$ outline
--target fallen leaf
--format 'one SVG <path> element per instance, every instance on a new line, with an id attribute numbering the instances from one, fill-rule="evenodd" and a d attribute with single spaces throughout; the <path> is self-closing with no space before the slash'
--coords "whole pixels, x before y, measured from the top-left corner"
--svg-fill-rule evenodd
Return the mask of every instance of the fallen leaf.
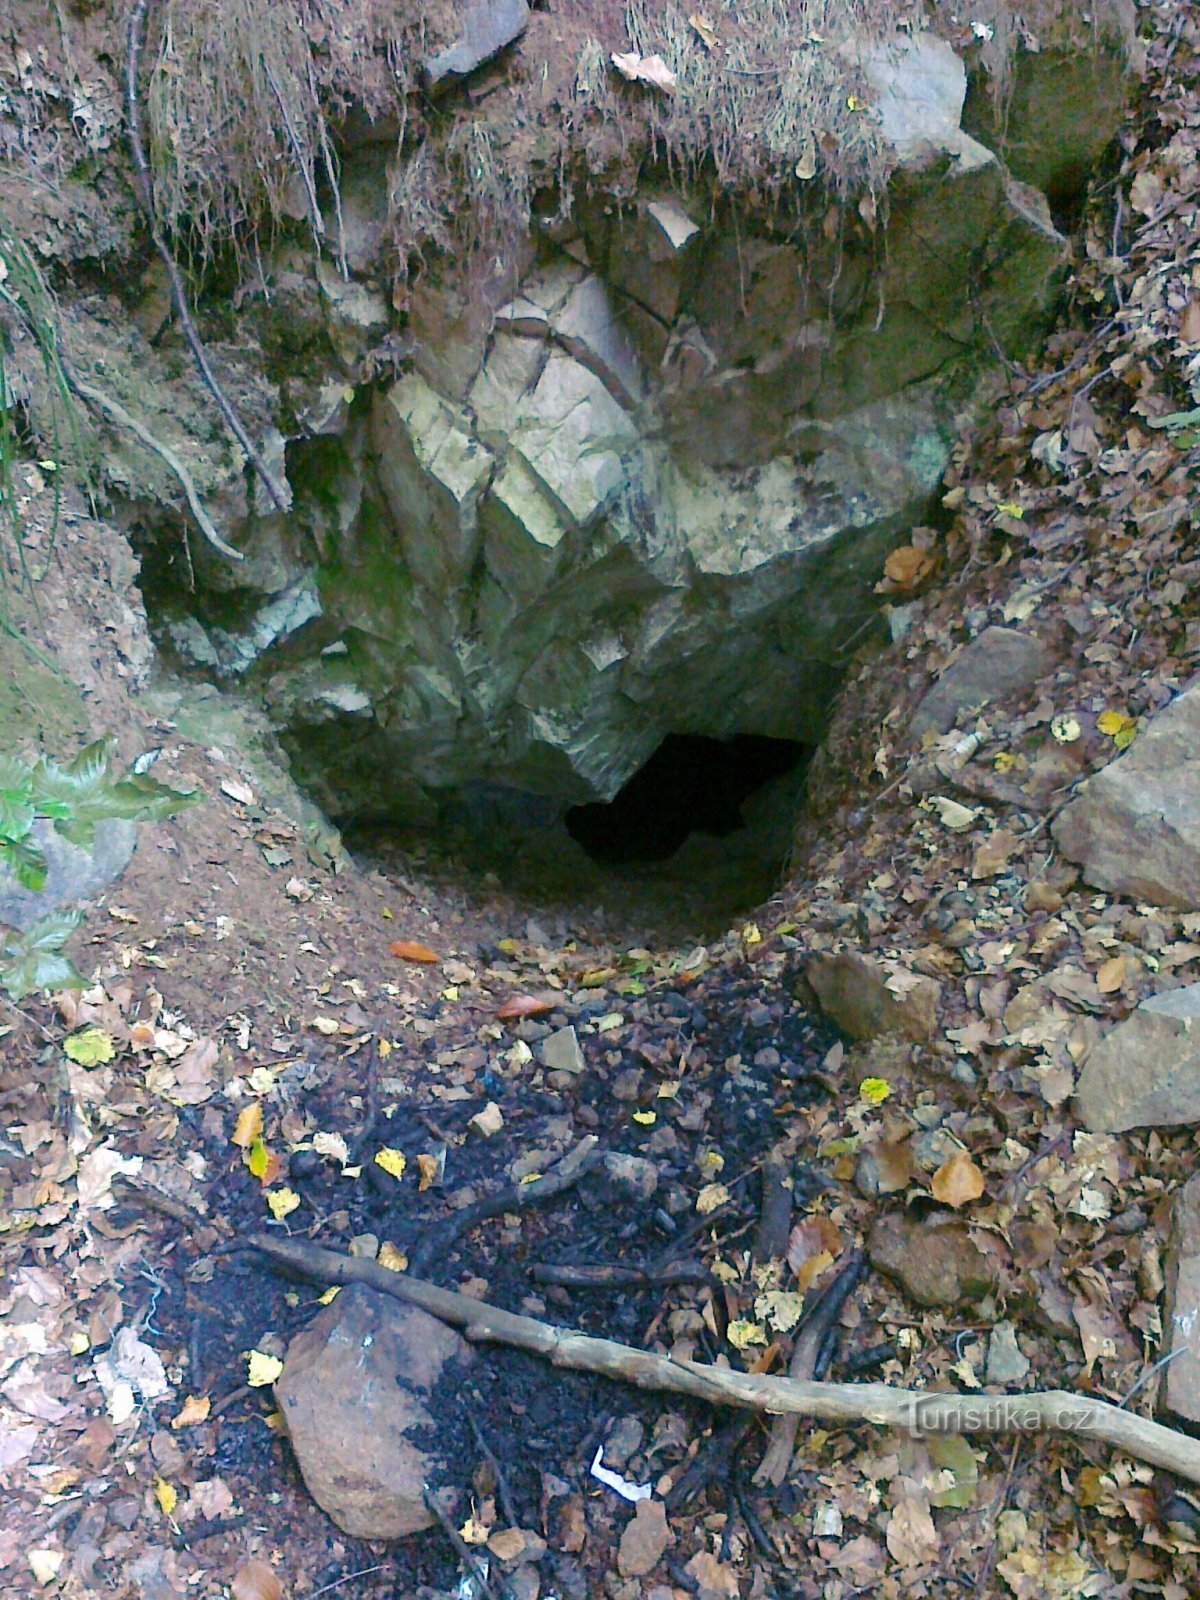
<path id="1" fill-rule="evenodd" d="M 668 93 L 677 87 L 677 76 L 669 69 L 661 56 L 657 54 L 645 57 L 636 52 L 622 53 L 612 53 L 610 59 L 618 71 L 629 81 L 645 83 Z"/>
<path id="2" fill-rule="evenodd" d="M 155 1479 L 154 1486 L 155 1499 L 165 1516 L 170 1517 L 174 1511 L 178 1501 L 178 1492 L 171 1484 L 160 1476 Z"/>
<path id="3" fill-rule="evenodd" d="M 1096 985 L 1102 995 L 1112 993 L 1120 989 L 1125 979 L 1127 964 L 1125 954 L 1119 954 L 1104 962 L 1096 973 Z"/>
<path id="4" fill-rule="evenodd" d="M 438 954 L 428 946 L 420 942 L 402 939 L 391 942 L 388 947 L 389 954 L 414 963 L 433 964 L 439 960 Z"/>
<path id="5" fill-rule="evenodd" d="M 979 815 L 979 809 L 967 807 L 950 797 L 944 796 L 931 796 L 928 803 L 936 810 L 943 825 L 952 831 L 959 832 L 968 830 L 976 821 Z"/>
<path id="6" fill-rule="evenodd" d="M 266 1197 L 269 1208 L 276 1220 L 282 1220 L 299 1206 L 301 1202 L 300 1197 L 295 1191 L 288 1187 L 270 1190 Z"/>
<path id="7" fill-rule="evenodd" d="M 247 1150 L 260 1136 L 263 1128 L 263 1112 L 261 1102 L 256 1100 L 244 1106 L 238 1115 L 231 1139 L 232 1143 Z"/>
<path id="8" fill-rule="evenodd" d="M 90 1067 L 106 1063 L 114 1059 L 116 1052 L 115 1044 L 112 1035 L 100 1028 L 90 1027 L 67 1038 L 63 1044 L 64 1053 L 79 1066 Z"/>
<path id="9" fill-rule="evenodd" d="M 283 1371 L 283 1362 L 279 1358 L 256 1349 L 247 1352 L 248 1367 L 247 1372 L 247 1382 L 250 1387 L 264 1387 L 273 1384 Z"/>
<path id="10" fill-rule="evenodd" d="M 487 1540 L 487 1547 L 498 1560 L 511 1563 L 519 1558 L 527 1544 L 526 1535 L 519 1529 L 511 1528 L 492 1532 Z"/>
<path id="11" fill-rule="evenodd" d="M 283 1586 L 277 1574 L 265 1561 L 252 1559 L 242 1564 L 235 1573 L 231 1586 L 231 1600 L 282 1600 Z"/>
<path id="12" fill-rule="evenodd" d="M 767 1345 L 769 1341 L 765 1328 L 747 1319 L 736 1319 L 729 1322 L 727 1330 L 728 1341 L 737 1349 L 744 1350 L 753 1345 Z"/>
<path id="13" fill-rule="evenodd" d="M 65 1559 L 64 1552 L 46 1548 L 28 1549 L 26 1558 L 35 1581 L 44 1586 L 48 1585 L 56 1579 Z"/>
<path id="14" fill-rule="evenodd" d="M 674 1541 L 674 1536 L 668 1524 L 665 1507 L 660 1500 L 644 1499 L 637 1504 L 634 1516 L 626 1525 L 622 1532 L 617 1558 L 619 1573 L 625 1578 L 644 1577 L 655 1568 L 667 1549 Z"/>
<path id="15" fill-rule="evenodd" d="M 249 805 L 255 802 L 255 793 L 249 786 L 235 779 L 226 779 L 220 784 L 221 793 L 239 803 Z"/>
<path id="16" fill-rule="evenodd" d="M 710 50 L 716 49 L 719 41 L 713 24 L 701 14 L 694 12 L 688 15 L 688 23 L 697 33 L 706 47 Z"/>
<path id="17" fill-rule="evenodd" d="M 701 1215 L 708 1215 L 726 1203 L 730 1199 L 729 1191 L 723 1183 L 711 1183 L 702 1187 L 697 1196 L 696 1203 L 696 1211 Z"/>
<path id="18" fill-rule="evenodd" d="M 401 1178 L 406 1170 L 407 1159 L 403 1152 L 397 1149 L 386 1147 L 377 1152 L 373 1161 L 385 1172 L 397 1179 Z"/>
<path id="19" fill-rule="evenodd" d="M 510 1020 L 538 1015 L 552 1009 L 554 1002 L 548 999 L 523 994 L 510 997 L 498 1008 L 496 1015 L 499 1020 Z"/>
<path id="20" fill-rule="evenodd" d="M 282 1163 L 278 1154 L 270 1150 L 260 1138 L 253 1141 L 245 1155 L 245 1163 L 252 1175 L 258 1178 L 264 1188 L 270 1186 L 278 1177 L 282 1169 Z"/>
<path id="21" fill-rule="evenodd" d="M 866 1077 L 859 1084 L 859 1097 L 868 1104 L 875 1105 L 880 1104 L 889 1097 L 892 1091 L 890 1083 L 885 1079 L 877 1077 Z"/>
<path id="22" fill-rule="evenodd" d="M 931 1182 L 931 1191 L 935 1199 L 954 1208 L 959 1208 L 979 1198 L 984 1193 L 984 1175 L 964 1150 L 958 1150 L 934 1172 Z"/>
<path id="23" fill-rule="evenodd" d="M 171 1419 L 170 1426 L 175 1430 L 199 1424 L 207 1419 L 212 1402 L 208 1396 L 193 1396 L 189 1395 L 185 1399 L 179 1413 Z"/>
<path id="24" fill-rule="evenodd" d="M 504 1127 L 504 1120 L 501 1110 L 495 1102 L 489 1101 L 482 1110 L 470 1118 L 468 1125 L 483 1137 L 492 1137 Z"/>
<path id="25" fill-rule="evenodd" d="M 424 1192 L 438 1180 L 441 1174 L 443 1166 L 443 1158 L 435 1154 L 429 1153 L 422 1153 L 417 1155 L 416 1159 L 419 1177 L 418 1186 L 418 1193 Z"/>
<path id="26" fill-rule="evenodd" d="M 401 1272 L 407 1269 L 409 1262 L 407 1254 L 398 1247 L 389 1241 L 384 1241 L 380 1248 L 376 1259 L 378 1264 L 392 1271 Z"/>
<path id="27" fill-rule="evenodd" d="M 792 1229 L 788 1239 L 786 1257 L 789 1265 L 797 1275 L 801 1290 L 805 1290 L 815 1278 L 844 1248 L 844 1241 L 835 1224 L 826 1216 L 813 1215 L 803 1219 Z"/>

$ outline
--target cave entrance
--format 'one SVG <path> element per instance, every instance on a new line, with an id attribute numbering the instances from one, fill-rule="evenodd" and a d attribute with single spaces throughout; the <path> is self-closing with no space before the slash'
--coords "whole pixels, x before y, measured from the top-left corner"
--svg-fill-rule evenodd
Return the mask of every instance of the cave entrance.
<path id="1" fill-rule="evenodd" d="M 721 839 L 759 825 L 750 802 L 776 780 L 801 773 L 812 750 L 795 741 L 748 734 L 723 740 L 700 735 L 670 734 L 610 802 L 579 804 L 566 811 L 566 830 L 596 864 L 662 863 L 677 855 L 693 834 L 706 834 Z"/>

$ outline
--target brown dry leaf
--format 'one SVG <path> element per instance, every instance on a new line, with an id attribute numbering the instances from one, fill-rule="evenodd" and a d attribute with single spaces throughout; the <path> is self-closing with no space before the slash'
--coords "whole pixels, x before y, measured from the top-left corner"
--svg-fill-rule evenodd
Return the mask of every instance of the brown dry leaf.
<path id="1" fill-rule="evenodd" d="M 388 947 L 389 953 L 394 956 L 414 963 L 429 964 L 436 963 L 440 958 L 430 947 L 420 942 L 402 939 L 391 942 Z"/>
<path id="2" fill-rule="evenodd" d="M 198 1424 L 206 1420 L 210 1412 L 211 1401 L 208 1396 L 196 1396 L 188 1395 L 178 1414 L 170 1420 L 170 1427 L 175 1430 Z"/>
<path id="3" fill-rule="evenodd" d="M 900 547 L 889 554 L 884 565 L 884 578 L 877 587 L 878 592 L 903 592 L 912 590 L 932 574 L 936 564 L 935 557 L 928 551 L 909 544 Z"/>
<path id="4" fill-rule="evenodd" d="M 1179 337 L 1184 342 L 1192 344 L 1200 344 L 1200 296 L 1193 294 L 1183 312 L 1180 320 Z"/>
<path id="5" fill-rule="evenodd" d="M 710 50 L 716 49 L 719 41 L 713 24 L 701 14 L 694 12 L 688 15 L 688 23 L 697 33 L 706 47 Z"/>
<path id="6" fill-rule="evenodd" d="M 623 1530 L 618 1552 L 618 1566 L 621 1576 L 628 1578 L 645 1576 L 653 1570 L 666 1550 L 674 1541 L 674 1536 L 667 1522 L 666 1510 L 661 1500 L 643 1499 L 637 1503 L 635 1514 Z"/>
<path id="7" fill-rule="evenodd" d="M 1101 994 L 1113 993 L 1121 988 L 1126 976 L 1127 964 L 1125 954 L 1119 954 L 1104 962 L 1096 973 L 1096 985 Z"/>
<path id="8" fill-rule="evenodd" d="M 260 1137 L 263 1126 L 263 1113 L 261 1101 L 254 1100 L 243 1107 L 239 1113 L 231 1139 L 234 1144 L 244 1149 L 248 1149 Z"/>
<path id="9" fill-rule="evenodd" d="M 196 1041 L 174 1063 L 172 1069 L 174 1084 L 167 1091 L 168 1096 L 175 1104 L 201 1104 L 210 1097 L 216 1088 L 215 1069 L 219 1054 L 219 1046 L 214 1038 L 207 1036 Z"/>
<path id="10" fill-rule="evenodd" d="M 912 1569 L 925 1564 L 936 1557 L 940 1548 L 940 1541 L 930 1513 L 928 1496 L 918 1491 L 901 1499 L 894 1509 L 886 1531 L 886 1541 L 889 1552 L 900 1566 Z"/>
<path id="11" fill-rule="evenodd" d="M 510 1020 L 534 1016 L 551 1010 L 555 1002 L 542 997 L 521 994 L 510 997 L 498 1008 L 496 1015 L 499 1020 Z"/>
<path id="12" fill-rule="evenodd" d="M 283 1586 L 275 1571 L 265 1562 L 255 1559 L 247 1560 L 237 1571 L 231 1585 L 232 1600 L 282 1600 Z"/>
<path id="13" fill-rule="evenodd" d="M 1007 828 L 1000 828 L 983 840 L 976 848 L 972 862 L 972 878 L 977 879 L 995 876 L 1005 869 L 1014 850 L 1019 842 L 1016 836 Z"/>
<path id="14" fill-rule="evenodd" d="M 958 1150 L 938 1168 L 931 1181 L 931 1192 L 938 1201 L 957 1209 L 979 1198 L 984 1192 L 984 1175 L 964 1150 Z"/>
<path id="15" fill-rule="evenodd" d="M 731 1565 L 720 1561 L 716 1556 L 701 1550 L 687 1564 L 685 1570 L 697 1583 L 703 1600 L 737 1600 L 740 1591 L 736 1569 Z"/>
<path id="16" fill-rule="evenodd" d="M 419 1175 L 418 1192 L 423 1192 L 433 1185 L 438 1180 L 442 1167 L 442 1162 L 438 1155 L 431 1153 L 420 1153 L 415 1157 Z"/>
<path id="17" fill-rule="evenodd" d="M 829 1259 L 808 1272 L 808 1282 L 844 1249 L 844 1241 L 836 1226 L 826 1216 L 814 1215 L 805 1218 L 793 1228 L 788 1240 L 786 1255 L 788 1263 L 800 1278 L 808 1262 L 822 1255 Z"/>

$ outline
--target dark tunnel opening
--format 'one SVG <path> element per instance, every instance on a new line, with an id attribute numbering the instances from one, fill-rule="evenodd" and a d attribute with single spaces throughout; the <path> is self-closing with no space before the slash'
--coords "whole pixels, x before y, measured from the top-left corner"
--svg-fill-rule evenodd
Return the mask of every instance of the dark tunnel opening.
<path id="1" fill-rule="evenodd" d="M 742 807 L 752 796 L 774 780 L 795 772 L 811 755 L 810 747 L 794 741 L 749 734 L 722 740 L 700 735 L 670 734 L 610 802 L 576 805 L 565 813 L 567 830 L 593 861 L 603 865 L 664 861 L 675 855 L 694 832 L 723 838 L 749 826 Z"/>

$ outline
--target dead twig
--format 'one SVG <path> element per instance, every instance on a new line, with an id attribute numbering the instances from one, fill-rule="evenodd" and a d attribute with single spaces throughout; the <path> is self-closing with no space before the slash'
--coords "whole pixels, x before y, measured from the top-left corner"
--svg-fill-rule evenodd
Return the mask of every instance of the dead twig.
<path id="1" fill-rule="evenodd" d="M 134 175 L 134 189 L 148 225 L 151 240 L 167 271 L 172 304 L 200 375 L 216 403 L 226 427 L 259 474 L 277 510 L 287 512 L 290 498 L 277 484 L 216 377 L 190 311 L 184 281 L 178 265 L 158 225 L 155 208 L 152 175 L 142 139 L 138 92 L 138 77 L 148 0 L 135 0 L 129 14 L 124 91 L 127 132 Z"/>
<path id="2" fill-rule="evenodd" d="M 596 1137 L 589 1134 L 575 1146 L 550 1173 L 527 1182 L 507 1185 L 496 1193 L 462 1209 L 441 1223 L 428 1228 L 410 1252 L 410 1270 L 419 1277 L 437 1260 L 444 1259 L 459 1238 L 483 1221 L 506 1212 L 519 1211 L 542 1203 L 572 1188 L 598 1164 L 601 1158 Z"/>
<path id="3" fill-rule="evenodd" d="M 798 1327 L 788 1368 L 789 1377 L 796 1380 L 821 1379 L 829 1360 L 830 1337 L 845 1304 L 863 1275 L 865 1259 L 861 1251 L 853 1251 L 814 1304 L 807 1310 Z M 774 1417 L 767 1450 L 753 1476 L 757 1485 L 769 1484 L 776 1487 L 783 1483 L 794 1452 L 799 1421 L 796 1415 Z"/>
<path id="4" fill-rule="evenodd" d="M 682 1393 L 708 1403 L 843 1424 L 869 1423 L 918 1433 L 1013 1434 L 1056 1432 L 1093 1440 L 1200 1484 L 1200 1441 L 1091 1397 L 1060 1390 L 997 1395 L 982 1395 L 899 1389 L 881 1384 L 830 1383 L 744 1373 L 662 1355 L 510 1313 L 360 1258 L 345 1256 L 304 1241 L 254 1233 L 245 1243 L 268 1260 L 309 1280 L 327 1284 L 361 1283 L 461 1328 L 470 1341 L 504 1343 L 539 1354 L 556 1367 L 596 1372 L 648 1390 Z"/>
<path id="5" fill-rule="evenodd" d="M 712 1276 L 702 1264 L 694 1261 L 672 1261 L 657 1267 L 630 1267 L 611 1264 L 585 1265 L 563 1265 L 537 1262 L 530 1268 L 533 1281 L 542 1284 L 601 1292 L 631 1288 L 664 1287 L 708 1283 Z"/>
<path id="6" fill-rule="evenodd" d="M 465 1568 L 471 1573 L 482 1592 L 493 1600 L 498 1600 L 497 1592 L 489 1582 L 484 1564 L 465 1541 L 435 1493 L 426 1487 L 423 1497 L 425 1505 L 438 1522 Z"/>

